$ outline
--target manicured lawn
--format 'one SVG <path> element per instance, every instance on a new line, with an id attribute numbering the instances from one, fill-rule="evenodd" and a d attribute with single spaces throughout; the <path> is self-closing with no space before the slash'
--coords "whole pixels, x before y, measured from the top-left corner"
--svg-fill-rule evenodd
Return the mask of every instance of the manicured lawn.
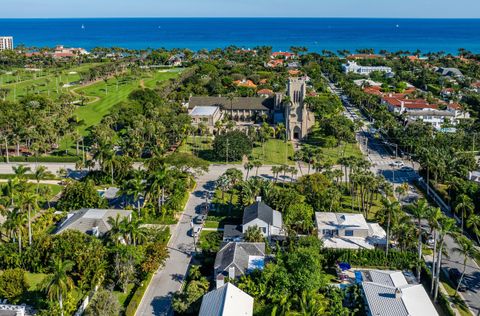
<path id="1" fill-rule="evenodd" d="M 39 188 L 46 187 L 50 187 L 53 196 L 54 196 L 58 194 L 62 191 L 63 187 L 64 186 L 52 184 L 39 184 Z M 36 187 L 36 184 L 35 185 Z"/>
<path id="2" fill-rule="evenodd" d="M 462 316 L 471 316 L 471 313 L 470 313 L 468 308 L 458 294 L 456 295 L 458 296 L 454 297 L 455 292 L 455 288 L 448 282 L 444 280 L 444 281 L 441 282 L 449 296 L 454 299 L 455 305 Z"/>
<path id="3" fill-rule="evenodd" d="M 206 221 L 204 225 L 204 228 L 214 228 L 216 229 L 221 228 L 220 222 L 216 221 Z"/>
<path id="4" fill-rule="evenodd" d="M 372 206 L 369 212 L 367 220 L 369 220 L 374 221 L 375 219 L 376 214 L 380 209 L 382 207 L 381 204 L 380 196 L 378 196 L 376 200 L 374 198 Z M 352 199 L 350 195 L 343 195 L 341 199 L 341 208 L 338 212 L 352 212 Z M 358 207 L 358 202 L 356 196 L 355 198 L 355 202 L 353 210 L 354 213 L 359 212 Z"/>
<path id="5" fill-rule="evenodd" d="M 125 302 L 126 304 L 127 297 L 128 299 L 135 285 L 132 283 L 133 284 L 128 284 L 127 288 L 127 292 L 125 293 L 121 291 L 113 291 L 114 294 L 117 298 L 121 306 L 126 307 Z"/>
<path id="6" fill-rule="evenodd" d="M 294 150 L 291 142 L 285 142 L 281 140 L 277 139 L 270 139 L 263 144 L 257 143 L 253 149 L 252 154 L 253 159 L 261 161 L 265 165 L 274 165 L 291 164 L 295 164 L 291 159 L 294 154 Z"/>
<path id="7" fill-rule="evenodd" d="M 126 100 L 129 94 L 140 87 L 153 88 L 159 83 L 178 76 L 180 72 L 173 68 L 171 71 L 146 73 L 139 77 L 135 77 L 128 74 L 120 78 L 118 85 L 116 79 L 109 79 L 107 82 L 101 81 L 97 83 L 83 88 L 75 89 L 75 92 L 80 93 L 81 91 L 85 95 L 97 100 L 97 101 L 77 108 L 76 113 L 79 119 L 84 121 L 85 125 L 81 127 L 80 132 L 85 133 L 86 129 L 99 123 L 103 117 L 109 113 L 112 107 L 122 101 Z"/>

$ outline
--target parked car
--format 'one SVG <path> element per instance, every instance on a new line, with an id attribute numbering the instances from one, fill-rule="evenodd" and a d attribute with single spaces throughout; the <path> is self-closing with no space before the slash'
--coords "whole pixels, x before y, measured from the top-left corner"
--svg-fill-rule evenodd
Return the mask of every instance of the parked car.
<path id="1" fill-rule="evenodd" d="M 207 216 L 205 215 L 199 215 L 195 217 L 194 218 L 193 220 L 194 224 L 204 224 L 205 221 Z"/>
<path id="2" fill-rule="evenodd" d="M 399 168 L 404 166 L 405 165 L 402 161 L 396 160 L 398 161 L 394 161 L 391 165 L 394 167 L 395 167 Z"/>

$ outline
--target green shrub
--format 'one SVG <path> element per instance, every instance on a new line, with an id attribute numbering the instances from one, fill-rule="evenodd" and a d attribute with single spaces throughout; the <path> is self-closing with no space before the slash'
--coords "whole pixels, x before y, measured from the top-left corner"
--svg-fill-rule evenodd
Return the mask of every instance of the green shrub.
<path id="1" fill-rule="evenodd" d="M 70 156 L 41 156 L 37 157 L 31 156 L 25 157 L 27 156 L 10 156 L 9 159 L 10 162 L 40 162 L 38 163 L 45 162 L 70 163 L 75 163 L 81 159 L 80 157 Z M 5 156 L 2 156 L 1 155 L 0 160 L 4 162 L 8 162 Z"/>
<path id="2" fill-rule="evenodd" d="M 136 311 L 141 302 L 142 299 L 149 284 L 150 283 L 153 276 L 153 273 L 149 273 L 146 277 L 136 289 L 125 311 L 125 316 L 135 316 Z"/>

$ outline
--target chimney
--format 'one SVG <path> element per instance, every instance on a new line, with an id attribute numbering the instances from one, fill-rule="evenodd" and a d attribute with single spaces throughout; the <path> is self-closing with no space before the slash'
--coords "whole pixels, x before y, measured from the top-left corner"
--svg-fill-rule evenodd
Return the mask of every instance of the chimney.
<path id="1" fill-rule="evenodd" d="M 402 293 L 400 289 L 398 287 L 395 291 L 395 298 L 396 300 L 400 300 L 402 297 Z"/>
<path id="2" fill-rule="evenodd" d="M 262 200 L 261 196 L 257 196 L 256 198 L 256 202 L 261 202 Z"/>
<path id="3" fill-rule="evenodd" d="M 234 278 L 235 280 L 235 268 L 236 267 L 233 266 L 229 267 L 228 271 L 228 275 L 229 279 L 233 280 Z"/>
<path id="4" fill-rule="evenodd" d="M 216 287 L 217 289 L 221 287 L 225 284 L 225 277 L 221 274 L 219 274 L 216 279 Z"/>

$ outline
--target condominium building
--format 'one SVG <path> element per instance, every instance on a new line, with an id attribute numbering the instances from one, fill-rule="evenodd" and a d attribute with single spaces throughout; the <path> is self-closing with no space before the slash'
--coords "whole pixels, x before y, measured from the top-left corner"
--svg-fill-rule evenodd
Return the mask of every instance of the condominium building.
<path id="1" fill-rule="evenodd" d="M 9 36 L 2 36 L 4 37 L 0 37 L 0 51 L 5 50 L 12 50 L 13 48 L 13 37 Z"/>
<path id="2" fill-rule="evenodd" d="M 376 71 L 383 72 L 391 74 L 392 73 L 392 69 L 391 67 L 383 66 L 362 66 L 353 61 L 348 61 L 348 63 L 342 65 L 343 71 L 348 74 L 349 73 L 355 73 L 363 75 L 368 75 L 373 72 Z"/>

